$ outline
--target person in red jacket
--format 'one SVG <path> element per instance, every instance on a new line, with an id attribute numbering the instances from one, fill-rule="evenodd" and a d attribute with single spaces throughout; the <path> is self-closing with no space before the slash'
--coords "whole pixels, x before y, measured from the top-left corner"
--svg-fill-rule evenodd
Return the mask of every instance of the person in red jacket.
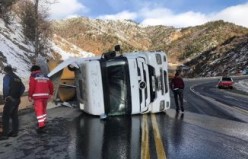
<path id="1" fill-rule="evenodd" d="M 178 114 L 179 110 L 179 104 L 180 101 L 180 106 L 182 113 L 184 112 L 183 99 L 183 95 L 184 85 L 185 87 L 183 79 L 180 76 L 180 72 L 177 71 L 174 77 L 171 81 L 171 84 L 170 85 L 173 92 L 176 106 L 176 111 Z M 179 100 L 179 101 L 178 103 L 178 98 Z"/>
<path id="2" fill-rule="evenodd" d="M 46 76 L 42 73 L 40 67 L 37 65 L 33 65 L 31 69 L 31 75 L 29 81 L 29 85 L 28 98 L 30 102 L 34 101 L 34 108 L 38 122 L 38 127 L 37 131 L 38 133 L 42 133 L 46 131 L 44 129 L 47 116 L 47 111 L 46 113 L 47 103 L 50 98 L 51 100 L 51 98 L 53 94 L 53 84 L 51 80 Z"/>

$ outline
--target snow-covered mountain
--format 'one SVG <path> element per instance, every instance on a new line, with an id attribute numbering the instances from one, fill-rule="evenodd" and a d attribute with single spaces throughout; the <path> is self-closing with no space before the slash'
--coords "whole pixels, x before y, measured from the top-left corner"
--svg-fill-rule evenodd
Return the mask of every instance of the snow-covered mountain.
<path id="1" fill-rule="evenodd" d="M 237 73 L 238 71 L 246 68 L 247 64 L 245 61 L 247 54 L 247 44 L 245 36 L 248 34 L 248 28 L 243 27 L 220 20 L 206 23 L 206 24 L 193 27 L 181 28 L 182 29 L 164 26 L 152 26 L 144 27 L 135 22 L 122 20 L 122 21 L 91 19 L 83 17 L 76 18 L 72 18 L 53 22 L 53 30 L 56 34 L 79 47 L 90 52 L 97 54 L 111 50 L 115 44 L 120 44 L 124 52 L 132 51 L 147 50 L 149 51 L 158 50 L 164 51 L 168 56 L 169 62 L 171 67 L 180 64 L 189 64 L 192 68 L 189 76 L 210 76 L 221 75 L 229 65 L 229 63 L 233 63 L 232 58 L 221 59 L 227 55 L 232 54 L 233 58 L 237 58 L 239 65 L 236 67 L 232 67 L 233 71 L 229 71 L 232 75 Z M 218 61 L 218 58 L 221 64 L 217 65 L 212 65 L 211 60 Z M 202 59 L 198 59 L 206 56 L 208 56 L 209 61 Z M 239 49 L 241 45 L 244 49 Z M 210 54 L 206 55 L 208 52 L 212 52 Z M 199 62 L 199 65 L 194 64 Z"/>
<path id="2" fill-rule="evenodd" d="M 191 77 L 210 77 L 228 75 L 235 75 L 239 74 L 244 70 L 248 68 L 248 34 L 240 36 L 234 37 L 226 41 L 221 45 L 220 45 L 202 53 L 198 56 L 186 63 L 186 65 L 190 67 L 191 69 L 188 74 Z"/>
<path id="3" fill-rule="evenodd" d="M 7 65 L 8 64 L 12 65 L 12 67 L 16 69 L 15 72 L 22 77 L 26 77 L 29 76 L 29 70 L 32 62 L 31 60 L 34 56 L 34 45 L 29 41 L 27 41 L 22 33 L 22 26 L 16 21 L 12 21 L 11 25 L 6 26 L 4 22 L 0 19 L 0 56 L 1 60 L 0 65 L 0 73 L 3 73 L 3 67 Z M 83 57 L 94 56 L 94 54 L 89 52 L 87 52 L 64 39 L 56 35 L 54 35 L 53 41 L 49 41 L 51 46 L 50 50 L 46 52 L 47 59 L 66 59 L 70 57 L 76 57 L 74 56 Z"/>
<path id="4" fill-rule="evenodd" d="M 10 25 L 6 26 L 4 22 L 0 18 L 0 59 L 1 57 L 0 67 L 1 75 L 3 72 L 3 67 L 8 64 L 12 65 L 14 69 L 15 67 L 16 69 L 16 73 L 23 77 L 28 76 L 29 64 L 31 63 L 30 59 L 33 55 L 34 49 L 33 45 L 27 41 L 25 41 L 25 39 L 22 33 L 20 24 L 16 22 L 14 22 Z"/>
<path id="5" fill-rule="evenodd" d="M 53 37 L 50 42 L 50 49 L 45 53 L 46 59 L 66 59 L 70 57 L 85 57 L 94 56 L 113 49 L 113 45 L 121 44 L 124 51 L 151 50 L 161 50 L 166 52 L 169 57 L 169 63 L 173 63 L 178 62 L 187 64 L 191 69 L 189 75 L 193 77 L 202 76 L 213 76 L 226 74 L 234 75 L 248 66 L 248 45 L 248 29 L 243 27 L 221 21 L 211 22 L 204 25 L 193 27 L 178 29 L 171 27 L 162 26 L 144 27 L 132 21 L 109 21 L 97 20 L 86 18 L 71 19 L 53 22 Z M 27 41 L 22 33 L 22 27 L 16 19 L 12 20 L 10 25 L 6 25 L 0 18 L 0 79 L 3 79 L 3 67 L 9 64 L 15 68 L 15 72 L 27 83 L 32 60 L 34 56 L 34 45 L 29 41 Z M 2 80 L 0 80 L 0 95 L 2 90 Z"/>
<path id="6" fill-rule="evenodd" d="M 64 59 L 73 56 L 78 56 L 82 57 L 98 55 L 104 52 L 113 50 L 113 45 L 120 44 L 124 52 L 130 51 L 147 50 L 151 51 L 156 50 L 161 50 L 167 53 L 169 57 L 169 63 L 186 63 L 192 67 L 191 75 L 196 76 L 209 76 L 221 74 L 223 70 L 222 66 L 230 62 L 227 60 L 220 60 L 223 65 L 215 65 L 212 68 L 213 62 L 198 58 L 204 58 L 208 55 L 208 59 L 217 61 L 223 57 L 231 52 L 234 57 L 241 59 L 239 67 L 232 67 L 236 69 L 231 72 L 237 72 L 237 69 L 242 69 L 246 67 L 247 63 L 241 61 L 245 58 L 247 54 L 246 46 L 247 44 L 245 36 L 248 32 L 248 29 L 243 27 L 221 21 L 210 22 L 203 25 L 192 27 L 177 29 L 172 27 L 162 26 L 156 26 L 144 27 L 132 21 L 117 21 L 93 19 L 82 17 L 75 18 L 57 21 L 52 22 L 53 37 L 50 42 L 51 48 L 45 53 L 46 58 L 59 59 Z M 4 65 L 10 64 L 17 68 L 16 72 L 22 76 L 27 77 L 29 73 L 29 68 L 31 65 L 31 60 L 34 55 L 34 50 L 33 45 L 24 38 L 21 30 L 21 26 L 17 21 L 13 21 L 8 27 L 0 20 L 0 39 L 0 56 L 1 60 L 0 65 L 0 70 L 2 70 Z M 206 66 L 201 68 L 201 72 L 197 74 L 198 66 Z M 235 45 L 229 42 L 235 38 Z M 245 49 L 240 49 L 241 45 Z M 200 62 L 200 65 L 195 65 Z M 218 71 L 214 72 L 213 69 Z M 206 71 L 211 73 L 206 73 Z"/>
<path id="7" fill-rule="evenodd" d="M 34 56 L 34 45 L 30 41 L 26 40 L 22 32 L 22 27 L 16 19 L 12 21 L 10 25 L 6 25 L 0 17 L 0 75 L 0 94 L 2 94 L 2 85 L 4 72 L 3 69 L 5 65 L 10 65 L 14 68 L 14 72 L 21 77 L 27 85 L 28 78 L 30 74 L 30 68 L 32 64 L 32 60 Z M 95 56 L 93 53 L 87 52 L 64 39 L 54 34 L 54 37 L 52 41 L 50 41 L 50 49 L 46 53 L 46 57 L 44 57 L 48 59 L 63 60 L 72 57 L 84 57 Z"/>

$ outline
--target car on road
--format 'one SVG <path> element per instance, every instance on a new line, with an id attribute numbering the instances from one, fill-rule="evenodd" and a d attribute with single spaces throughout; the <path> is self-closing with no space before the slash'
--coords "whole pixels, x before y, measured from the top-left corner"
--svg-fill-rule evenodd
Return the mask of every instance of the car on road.
<path id="1" fill-rule="evenodd" d="M 234 83 L 232 78 L 230 77 L 223 77 L 225 76 L 221 77 L 221 78 L 218 83 L 217 86 L 219 89 L 224 88 L 228 88 L 232 89 L 233 87 L 233 83 Z"/>

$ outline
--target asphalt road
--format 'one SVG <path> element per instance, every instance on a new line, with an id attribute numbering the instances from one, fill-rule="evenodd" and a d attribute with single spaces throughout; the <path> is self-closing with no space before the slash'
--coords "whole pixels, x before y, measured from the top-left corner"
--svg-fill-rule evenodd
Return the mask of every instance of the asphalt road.
<path id="1" fill-rule="evenodd" d="M 177 159 L 224 159 L 229 158 L 248 159 L 248 126 L 243 117 L 237 117 L 238 113 L 246 113 L 237 108 L 233 109 L 237 114 L 233 115 L 228 111 L 225 103 L 222 105 L 219 100 L 204 96 L 206 92 L 211 95 L 215 92 L 220 100 L 228 95 L 222 96 L 224 90 L 216 90 L 212 85 L 216 81 L 207 81 L 187 81 L 187 87 L 185 90 L 185 108 L 186 110 L 184 114 L 174 112 L 174 102 L 172 102 L 172 108 L 165 113 L 141 115 L 109 117 L 103 121 L 98 117 L 85 114 L 75 108 L 59 107 L 48 110 L 48 118 L 47 133 L 41 135 L 36 133 L 36 120 L 33 112 L 26 113 L 20 116 L 21 129 L 18 137 L 4 141 L 0 141 L 0 158 L 3 159 L 27 159 L 41 158 L 64 159 L 137 159 L 160 158 Z M 233 94 L 228 94 L 229 98 Z M 239 103 L 238 99 L 235 103 Z M 206 85 L 201 85 L 206 82 Z"/>
<path id="2" fill-rule="evenodd" d="M 237 93 L 237 91 L 228 89 L 219 89 L 216 87 L 218 80 L 219 79 L 211 79 L 207 80 L 195 80 L 186 82 L 188 83 L 186 90 L 185 88 L 185 104 L 188 110 L 189 111 L 207 115 L 226 119 L 231 120 L 239 121 L 248 123 L 248 96 Z M 239 80 L 241 78 L 235 78 L 235 81 Z"/>

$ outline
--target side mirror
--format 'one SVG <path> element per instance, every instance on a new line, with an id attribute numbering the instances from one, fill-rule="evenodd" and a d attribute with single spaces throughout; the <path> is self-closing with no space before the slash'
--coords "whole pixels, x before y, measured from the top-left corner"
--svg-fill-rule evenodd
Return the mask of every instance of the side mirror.
<path id="1" fill-rule="evenodd" d="M 73 64 L 71 64 L 67 66 L 70 71 L 76 71 L 79 67 Z"/>

